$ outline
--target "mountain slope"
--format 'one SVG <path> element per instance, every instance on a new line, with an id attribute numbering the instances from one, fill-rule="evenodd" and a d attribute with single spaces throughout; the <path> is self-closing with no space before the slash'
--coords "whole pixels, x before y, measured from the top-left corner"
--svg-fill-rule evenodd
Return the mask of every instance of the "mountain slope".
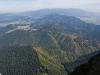
<path id="1" fill-rule="evenodd" d="M 87 63 L 90 59 L 90 58 L 95 56 L 100 53 L 100 50 L 99 50 L 97 51 L 96 51 L 92 53 L 84 55 L 79 57 L 75 60 L 71 62 L 63 63 L 64 66 L 66 71 L 68 72 L 66 73 L 71 73 L 75 68 L 81 64 Z"/>
<path id="2" fill-rule="evenodd" d="M 98 55 L 92 58 L 87 62 L 89 63 L 83 64 L 81 65 L 76 68 L 75 69 L 72 73 L 68 74 L 71 75 L 100 75 L 100 54 L 98 54 Z"/>
<path id="3" fill-rule="evenodd" d="M 38 74 L 44 75 L 42 74 L 46 72 L 46 71 L 39 61 L 38 58 L 37 54 L 33 49 L 32 47 L 27 47 L 29 46 L 25 47 L 26 46 L 22 47 L 12 47 L 0 48 L 0 73 L 3 75 L 40 75 Z"/>
<path id="4" fill-rule="evenodd" d="M 55 74 L 60 75 L 67 75 L 67 73 L 64 68 L 62 64 L 60 63 L 64 62 L 67 62 L 68 60 L 66 56 L 66 52 L 62 51 L 58 50 L 60 51 L 57 51 L 46 49 L 39 47 L 24 46 L 20 47 L 22 46 L 14 47 L 15 46 L 11 47 L 0 48 L 0 73 L 3 75 L 24 75 L 22 74 L 27 75 L 57 75 Z M 63 58 L 65 59 L 62 59 Z"/>
<path id="5" fill-rule="evenodd" d="M 48 71 L 49 75 L 67 75 L 67 72 L 65 70 L 63 64 L 62 66 L 62 62 L 68 62 L 69 61 L 67 55 L 66 57 L 66 53 L 67 52 L 58 50 L 54 51 L 56 50 L 47 49 L 39 47 L 33 47 L 38 54 L 39 59 L 41 63 Z"/>

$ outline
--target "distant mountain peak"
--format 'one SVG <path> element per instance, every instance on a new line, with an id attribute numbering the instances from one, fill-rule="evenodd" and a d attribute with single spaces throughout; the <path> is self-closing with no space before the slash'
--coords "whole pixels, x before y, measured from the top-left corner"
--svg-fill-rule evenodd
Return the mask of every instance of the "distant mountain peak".
<path id="1" fill-rule="evenodd" d="M 83 16 L 89 13 L 85 11 L 80 9 L 75 9 L 71 8 L 67 9 L 57 8 L 54 9 L 44 9 L 33 11 L 27 11 L 22 13 L 21 15 L 23 15 L 23 14 L 27 16 L 37 16 L 35 17 L 40 16 L 45 16 L 49 14 L 56 13 L 63 15 L 74 16 Z M 74 13 L 73 14 L 73 12 L 74 12 Z"/>

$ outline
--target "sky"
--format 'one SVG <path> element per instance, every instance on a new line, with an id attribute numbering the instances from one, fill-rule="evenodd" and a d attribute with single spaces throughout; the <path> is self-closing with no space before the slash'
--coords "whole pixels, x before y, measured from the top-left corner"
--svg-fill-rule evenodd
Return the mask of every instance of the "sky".
<path id="1" fill-rule="evenodd" d="M 77 8 L 82 9 L 88 11 L 96 12 L 100 12 L 100 0 L 0 0 L 0 12 L 18 12 L 29 11 L 42 9 L 49 8 Z"/>

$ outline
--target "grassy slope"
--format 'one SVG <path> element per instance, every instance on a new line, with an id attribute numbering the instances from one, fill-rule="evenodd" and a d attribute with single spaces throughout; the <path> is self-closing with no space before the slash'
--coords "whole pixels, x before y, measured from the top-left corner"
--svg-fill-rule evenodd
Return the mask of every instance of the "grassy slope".
<path id="1" fill-rule="evenodd" d="M 63 65 L 60 63 L 64 62 L 68 62 L 68 58 L 66 56 L 66 52 L 64 51 L 54 50 L 56 51 L 52 50 L 47 49 L 49 50 L 45 49 L 44 49 L 40 47 L 33 47 L 38 54 L 39 59 L 41 63 L 48 71 L 49 75 L 66 75 L 67 74 L 64 69 Z"/>

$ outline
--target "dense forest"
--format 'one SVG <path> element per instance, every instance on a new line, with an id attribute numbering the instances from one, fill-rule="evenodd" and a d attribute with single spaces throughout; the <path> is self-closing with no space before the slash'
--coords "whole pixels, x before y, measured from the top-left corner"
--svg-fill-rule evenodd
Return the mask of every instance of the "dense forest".
<path id="1" fill-rule="evenodd" d="M 29 46 L 25 47 L 24 46 L 22 47 L 14 47 L 0 48 L 0 73 L 3 75 L 37 75 L 42 74 L 46 72 L 46 70 L 41 64 L 38 59 L 37 53 L 34 51 L 32 47 L 27 47 Z"/>

